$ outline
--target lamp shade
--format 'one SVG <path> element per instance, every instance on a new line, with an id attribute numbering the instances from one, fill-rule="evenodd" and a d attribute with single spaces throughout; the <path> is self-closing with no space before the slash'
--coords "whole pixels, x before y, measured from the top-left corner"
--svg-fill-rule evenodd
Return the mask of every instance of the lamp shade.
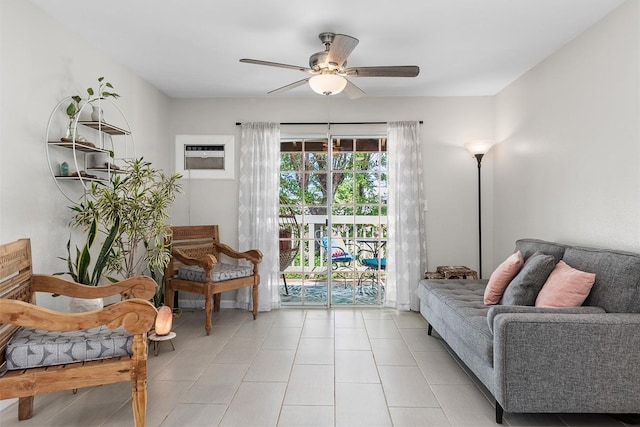
<path id="1" fill-rule="evenodd" d="M 155 333 L 160 336 L 167 335 L 171 332 L 172 322 L 173 317 L 171 308 L 163 304 L 158 310 L 155 323 Z"/>
<path id="2" fill-rule="evenodd" d="M 309 79 L 309 84 L 313 91 L 319 94 L 324 95 L 334 95 L 339 93 L 346 87 L 347 83 L 346 79 L 344 77 L 334 74 L 321 74 L 314 76 Z"/>
<path id="3" fill-rule="evenodd" d="M 479 154 L 483 155 L 487 153 L 495 142 L 491 140 L 474 140 L 468 142 L 463 145 L 474 157 Z"/>

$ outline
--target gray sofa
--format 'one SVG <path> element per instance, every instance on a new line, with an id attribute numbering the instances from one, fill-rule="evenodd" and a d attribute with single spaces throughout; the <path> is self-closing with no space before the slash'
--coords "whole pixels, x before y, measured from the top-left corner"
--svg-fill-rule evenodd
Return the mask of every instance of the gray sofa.
<path id="1" fill-rule="evenodd" d="M 530 306 L 483 305 L 483 295 L 487 280 L 422 280 L 419 285 L 420 311 L 429 324 L 429 335 L 433 328 L 494 396 L 496 403 L 496 422 L 501 423 L 503 411 L 518 413 L 589 413 L 640 414 L 640 255 L 626 252 L 569 246 L 535 239 L 523 239 L 516 242 L 516 249 L 521 251 L 525 260 L 537 251 L 552 255 L 556 262 L 562 259 L 573 268 L 596 274 L 596 280 L 583 306 L 574 308 L 538 308 Z"/>

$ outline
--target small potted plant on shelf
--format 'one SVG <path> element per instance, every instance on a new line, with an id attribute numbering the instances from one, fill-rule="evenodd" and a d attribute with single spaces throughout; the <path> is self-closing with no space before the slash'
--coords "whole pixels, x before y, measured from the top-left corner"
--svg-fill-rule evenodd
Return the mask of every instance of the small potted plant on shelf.
<path id="1" fill-rule="evenodd" d="M 95 92 L 92 87 L 87 88 L 87 92 L 89 96 L 88 102 L 92 105 L 91 119 L 94 121 L 99 121 L 102 116 L 102 112 L 98 105 L 93 104 L 95 101 L 112 97 L 116 99 L 121 96 L 117 93 L 110 91 L 114 89 L 113 85 L 109 82 L 105 82 L 103 77 L 98 77 L 98 88 Z"/>
<path id="2" fill-rule="evenodd" d="M 180 174 L 167 175 L 155 168 L 149 163 L 140 158 L 126 161 L 122 174 L 112 175 L 111 185 L 100 185 L 92 183 L 85 200 L 78 205 L 72 207 L 74 214 L 70 224 L 77 227 L 90 227 L 94 220 L 97 221 L 99 229 L 105 232 L 112 229 L 118 218 L 120 222 L 107 263 L 106 270 L 124 278 L 129 278 L 139 274 L 150 274 L 158 283 L 158 294 L 154 301 L 159 305 L 163 297 L 162 275 L 170 258 L 170 249 L 167 243 L 171 227 L 167 222 L 169 218 L 169 210 L 177 194 L 181 192 Z"/>
<path id="3" fill-rule="evenodd" d="M 69 119 L 69 124 L 66 130 L 65 136 L 63 137 L 63 141 L 65 139 L 72 140 L 74 135 L 74 129 L 76 117 L 80 110 L 80 105 L 82 101 L 81 97 L 77 95 L 71 96 L 71 102 L 67 107 L 65 111 Z"/>
<path id="4" fill-rule="evenodd" d="M 98 106 L 94 104 L 95 101 L 111 97 L 115 99 L 119 98 L 120 95 L 112 91 L 114 88 L 110 82 L 106 81 L 104 77 L 99 77 L 97 91 L 92 87 L 86 88 L 87 98 L 85 99 L 78 95 L 71 96 L 71 102 L 67 107 L 66 112 L 70 120 L 70 126 L 66 137 L 71 138 L 73 137 L 73 128 L 76 117 L 84 105 L 89 104 L 92 106 L 91 119 L 94 121 L 99 121 L 101 116 L 101 112 Z"/>

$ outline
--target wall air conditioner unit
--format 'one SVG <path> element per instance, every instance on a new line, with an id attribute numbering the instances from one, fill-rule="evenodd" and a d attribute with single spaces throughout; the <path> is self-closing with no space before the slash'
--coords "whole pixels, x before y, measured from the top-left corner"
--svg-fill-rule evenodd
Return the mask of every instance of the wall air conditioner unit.
<path id="1" fill-rule="evenodd" d="M 189 144 L 184 146 L 184 166 L 185 170 L 225 170 L 225 145 L 197 145 Z"/>
<path id="2" fill-rule="evenodd" d="M 234 179 L 234 157 L 235 151 L 233 135 L 176 135 L 176 172 L 182 174 L 184 178 L 205 179 Z"/>

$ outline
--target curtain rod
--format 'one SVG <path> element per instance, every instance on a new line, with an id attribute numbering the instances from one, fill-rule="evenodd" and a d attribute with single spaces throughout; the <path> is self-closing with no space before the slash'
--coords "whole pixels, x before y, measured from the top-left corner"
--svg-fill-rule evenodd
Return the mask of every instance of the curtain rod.
<path id="1" fill-rule="evenodd" d="M 356 125 L 379 124 L 386 124 L 389 122 L 373 121 L 367 122 L 282 122 L 278 125 L 328 125 L 326 124 L 333 125 Z M 239 126 L 243 124 L 240 122 L 236 122 L 234 125 Z M 417 123 L 424 124 L 422 120 Z"/>

